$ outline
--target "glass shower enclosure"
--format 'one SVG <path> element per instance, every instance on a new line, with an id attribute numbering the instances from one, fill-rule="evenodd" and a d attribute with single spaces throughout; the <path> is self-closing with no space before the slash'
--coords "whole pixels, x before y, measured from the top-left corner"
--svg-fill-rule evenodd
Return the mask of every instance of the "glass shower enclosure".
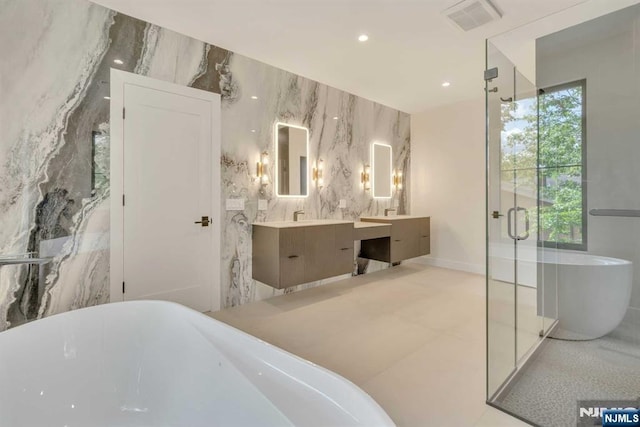
<path id="1" fill-rule="evenodd" d="M 640 4 L 604 2 L 597 7 L 583 3 L 564 11 L 562 21 L 552 16 L 487 41 L 485 78 L 486 126 L 486 263 L 487 403 L 537 426 L 602 425 L 600 407 L 640 407 L 640 148 Z M 523 34 L 536 36 L 527 42 L 516 43 Z"/>

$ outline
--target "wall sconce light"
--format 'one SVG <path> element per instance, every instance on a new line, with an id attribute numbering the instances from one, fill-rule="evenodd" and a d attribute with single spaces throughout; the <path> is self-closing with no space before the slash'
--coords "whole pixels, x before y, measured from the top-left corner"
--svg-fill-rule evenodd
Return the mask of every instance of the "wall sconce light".
<path id="1" fill-rule="evenodd" d="M 267 173 L 267 168 L 269 157 L 269 155 L 266 151 L 261 153 L 259 162 L 257 162 L 256 171 L 256 176 L 262 186 L 268 185 L 269 181 Z"/>
<path id="2" fill-rule="evenodd" d="M 393 184 L 395 187 L 396 191 L 402 189 L 403 182 L 402 177 L 402 171 L 395 170 L 393 177 Z"/>
<path id="3" fill-rule="evenodd" d="M 361 173 L 361 184 L 363 185 L 363 189 L 366 191 L 370 190 L 370 165 L 366 164 L 365 164 L 362 172 Z"/>
<path id="4" fill-rule="evenodd" d="M 316 182 L 316 186 L 319 188 L 323 188 L 323 170 L 324 168 L 322 159 L 320 159 L 316 162 L 316 166 L 313 168 L 312 173 L 312 179 Z"/>

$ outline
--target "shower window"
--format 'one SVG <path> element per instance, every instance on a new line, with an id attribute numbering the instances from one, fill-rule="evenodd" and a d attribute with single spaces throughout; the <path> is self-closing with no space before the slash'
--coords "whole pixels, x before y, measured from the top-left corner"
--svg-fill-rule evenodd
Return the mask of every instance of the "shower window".
<path id="1" fill-rule="evenodd" d="M 581 80 L 541 90 L 538 98 L 539 120 L 538 127 L 539 137 L 538 152 L 539 176 L 539 203 L 538 234 L 540 242 L 544 245 L 569 249 L 587 250 L 586 165 L 586 80 Z"/>
<path id="2" fill-rule="evenodd" d="M 501 161 L 502 171 L 508 173 L 509 179 L 516 173 L 517 192 L 521 198 L 528 196 L 531 200 L 538 200 L 537 234 L 539 245 L 567 249 L 586 250 L 587 235 L 586 204 L 586 108 L 585 97 L 586 81 L 582 80 L 540 90 L 538 96 L 503 102 L 501 108 L 503 128 L 501 150 Z"/>

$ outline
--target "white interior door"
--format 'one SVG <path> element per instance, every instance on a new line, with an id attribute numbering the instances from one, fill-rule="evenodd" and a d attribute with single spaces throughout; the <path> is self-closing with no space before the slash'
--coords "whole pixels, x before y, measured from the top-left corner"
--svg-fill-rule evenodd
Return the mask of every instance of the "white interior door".
<path id="1" fill-rule="evenodd" d="M 200 311 L 207 311 L 219 308 L 219 267 L 219 231 L 217 199 L 214 183 L 219 180 L 219 162 L 213 159 L 219 131 L 219 97 L 213 94 L 137 76 L 121 75 L 125 79 L 116 91 L 121 89 L 122 105 L 121 131 L 122 143 L 122 252 L 122 300 L 157 299 L 173 301 Z M 117 198 L 119 193 L 112 191 L 112 198 Z"/>

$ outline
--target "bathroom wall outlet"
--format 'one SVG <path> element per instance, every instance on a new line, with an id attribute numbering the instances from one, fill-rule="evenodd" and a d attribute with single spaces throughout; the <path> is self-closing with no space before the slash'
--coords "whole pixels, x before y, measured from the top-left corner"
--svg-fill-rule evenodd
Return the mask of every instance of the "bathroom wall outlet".
<path id="1" fill-rule="evenodd" d="M 347 201 L 344 199 L 340 199 L 339 202 L 339 208 L 343 209 L 347 207 Z"/>
<path id="2" fill-rule="evenodd" d="M 261 211 L 266 211 L 268 207 L 268 201 L 265 199 L 259 199 L 258 202 L 258 210 Z"/>
<path id="3" fill-rule="evenodd" d="M 239 198 L 236 198 L 232 199 L 227 199 L 226 202 L 226 210 L 229 211 L 241 211 L 245 209 L 245 203 L 244 199 Z"/>

